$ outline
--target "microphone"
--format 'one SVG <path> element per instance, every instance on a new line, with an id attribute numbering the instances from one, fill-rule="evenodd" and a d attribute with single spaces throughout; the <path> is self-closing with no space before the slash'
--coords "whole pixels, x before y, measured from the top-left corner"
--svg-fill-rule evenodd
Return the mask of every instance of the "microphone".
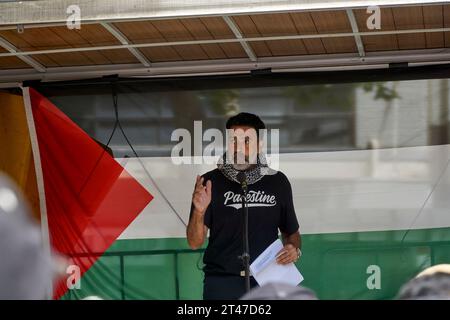
<path id="1" fill-rule="evenodd" d="M 245 284 L 246 292 L 250 292 L 250 266 L 249 268 L 250 262 L 249 246 L 248 223 L 248 207 L 246 203 L 247 191 L 247 178 L 245 172 L 240 171 L 236 178 L 241 185 L 242 190 L 241 201 L 242 202 L 243 224 L 242 223 L 243 230 L 242 234 L 243 238 L 243 252 L 239 259 L 243 259 L 242 260 L 244 268 Z"/>
<path id="2" fill-rule="evenodd" d="M 239 182 L 241 184 L 242 190 L 245 192 L 243 193 L 247 193 L 247 181 L 246 174 L 242 171 L 240 171 L 236 177 Z"/>

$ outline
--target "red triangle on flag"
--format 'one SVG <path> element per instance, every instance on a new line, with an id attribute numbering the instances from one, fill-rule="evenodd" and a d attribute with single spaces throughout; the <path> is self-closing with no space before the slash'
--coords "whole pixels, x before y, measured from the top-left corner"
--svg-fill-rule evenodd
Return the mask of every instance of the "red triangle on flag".
<path id="1" fill-rule="evenodd" d="M 46 98 L 32 88 L 29 88 L 30 100 L 40 155 L 44 186 L 50 239 L 53 249 L 70 258 L 71 262 L 79 268 L 82 276 L 110 246 L 147 205 L 154 197 L 142 186 L 116 161 L 104 149 Z M 55 287 L 54 298 L 61 298 L 68 289 L 65 278 Z"/>

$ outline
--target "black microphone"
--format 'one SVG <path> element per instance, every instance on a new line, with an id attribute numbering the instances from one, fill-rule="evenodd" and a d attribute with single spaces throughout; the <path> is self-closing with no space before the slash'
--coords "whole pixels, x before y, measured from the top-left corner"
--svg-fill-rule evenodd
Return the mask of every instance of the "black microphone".
<path id="1" fill-rule="evenodd" d="M 247 193 L 247 179 L 246 174 L 242 171 L 240 171 L 236 177 L 238 181 L 241 185 L 242 189 L 244 192 L 245 193 Z"/>
<path id="2" fill-rule="evenodd" d="M 246 204 L 247 190 L 247 178 L 245 172 L 240 171 L 236 178 L 241 185 L 242 191 L 241 199 L 242 203 L 243 219 L 243 225 L 242 223 L 243 231 L 242 233 L 243 237 L 243 252 L 240 257 L 242 260 L 244 268 L 245 284 L 246 292 L 250 292 L 250 267 L 249 269 L 250 261 L 249 247 L 248 224 L 248 208 Z"/>

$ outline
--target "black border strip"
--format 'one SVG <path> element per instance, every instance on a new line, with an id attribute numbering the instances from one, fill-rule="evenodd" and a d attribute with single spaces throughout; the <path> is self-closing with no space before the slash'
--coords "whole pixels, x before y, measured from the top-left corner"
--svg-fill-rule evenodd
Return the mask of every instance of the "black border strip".
<path id="1" fill-rule="evenodd" d="M 269 69 L 256 70 L 248 74 L 228 75 L 198 76 L 151 78 L 122 78 L 115 75 L 89 79 L 53 82 L 29 81 L 23 82 L 23 86 L 30 86 L 45 93 L 50 96 L 63 94 L 69 89 L 80 90 L 80 94 L 96 94 L 104 91 L 110 93 L 110 84 L 115 83 L 121 88 L 121 92 L 130 90 L 134 92 L 142 90 L 147 92 L 152 91 L 209 90 L 231 88 L 243 88 L 285 86 L 322 84 L 389 81 L 450 78 L 450 64 L 445 64 L 409 67 L 404 64 L 392 64 L 389 68 L 379 69 L 339 71 L 307 72 L 273 72 Z"/>

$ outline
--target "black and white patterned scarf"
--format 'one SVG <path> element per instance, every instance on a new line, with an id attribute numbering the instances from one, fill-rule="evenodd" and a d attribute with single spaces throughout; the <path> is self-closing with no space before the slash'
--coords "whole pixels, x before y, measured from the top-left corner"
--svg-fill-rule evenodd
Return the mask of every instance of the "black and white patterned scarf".
<path id="1" fill-rule="evenodd" d="M 247 180 L 247 184 L 251 184 L 255 183 L 260 180 L 272 170 L 268 167 L 265 155 L 260 152 L 257 157 L 257 161 L 256 165 L 251 168 L 247 170 L 243 171 L 245 173 Z M 239 183 L 237 179 L 237 175 L 241 171 L 234 168 L 233 164 L 227 162 L 227 153 L 223 153 L 225 154 L 219 160 L 217 164 L 218 169 L 220 170 L 225 177 L 232 181 Z"/>

